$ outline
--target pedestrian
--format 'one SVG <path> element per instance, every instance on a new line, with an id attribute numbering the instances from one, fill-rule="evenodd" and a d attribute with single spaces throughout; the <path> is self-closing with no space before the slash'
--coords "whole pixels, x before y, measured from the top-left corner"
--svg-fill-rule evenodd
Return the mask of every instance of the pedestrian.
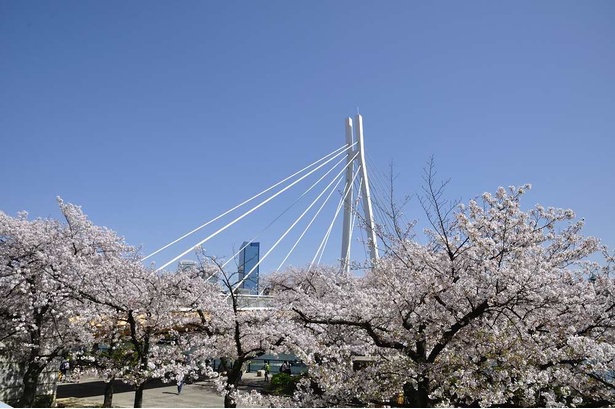
<path id="1" fill-rule="evenodd" d="M 247 372 L 248 364 L 245 362 L 243 362 L 241 366 L 241 368 L 239 376 L 239 381 L 242 381 L 243 375 Z"/>
<path id="2" fill-rule="evenodd" d="M 287 375 L 292 375 L 291 367 L 291 363 L 288 361 L 286 361 L 284 362 L 286 366 L 285 369 L 285 373 L 289 374 Z"/>
<path id="3" fill-rule="evenodd" d="M 269 362 L 270 361 L 265 361 L 264 369 L 265 373 L 265 380 L 266 382 L 269 381 L 269 376 L 271 368 Z"/>
<path id="4" fill-rule="evenodd" d="M 280 367 L 279 372 L 282 373 L 287 373 L 287 363 L 285 360 Z"/>
<path id="5" fill-rule="evenodd" d="M 184 383 L 184 379 L 183 376 L 177 378 L 177 387 L 178 393 L 176 394 L 180 395 L 181 393 L 182 388 Z"/>
<path id="6" fill-rule="evenodd" d="M 63 360 L 60 366 L 60 373 L 59 380 L 61 381 L 66 378 L 68 369 L 69 369 L 70 365 L 68 361 L 67 360 Z"/>

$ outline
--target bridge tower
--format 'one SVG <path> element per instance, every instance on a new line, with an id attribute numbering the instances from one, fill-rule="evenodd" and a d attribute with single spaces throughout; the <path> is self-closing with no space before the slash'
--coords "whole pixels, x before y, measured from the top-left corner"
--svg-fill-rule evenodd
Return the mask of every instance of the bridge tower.
<path id="1" fill-rule="evenodd" d="M 344 199 L 343 229 L 342 236 L 341 265 L 342 271 L 349 272 L 350 266 L 350 253 L 352 224 L 353 198 L 353 189 L 352 182 L 355 165 L 360 173 L 361 181 L 361 191 L 368 244 L 372 263 L 378 259 L 378 254 L 377 243 L 368 175 L 364 152 L 363 124 L 361 115 L 357 114 L 355 118 L 356 126 L 356 130 L 355 135 L 357 143 L 355 149 L 349 149 L 347 155 L 347 165 L 345 178 Z M 353 145 L 353 122 L 351 116 L 345 119 L 345 130 L 346 144 L 349 146 Z"/>

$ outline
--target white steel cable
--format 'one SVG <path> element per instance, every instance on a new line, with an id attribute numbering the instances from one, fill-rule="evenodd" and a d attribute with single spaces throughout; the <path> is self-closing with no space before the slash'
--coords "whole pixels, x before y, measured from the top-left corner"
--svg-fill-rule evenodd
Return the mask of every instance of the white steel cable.
<path id="1" fill-rule="evenodd" d="M 328 230 L 325 235 L 324 240 L 322 244 L 322 249 L 318 258 L 318 260 L 316 263 L 317 266 L 319 266 L 323 255 L 329 240 L 332 229 L 336 219 L 334 219 Z M 336 211 L 336 215 L 338 215 L 340 211 Z M 339 210 L 341 210 L 342 206 L 341 207 L 340 205 Z"/>
<path id="2" fill-rule="evenodd" d="M 326 204 L 341 182 L 344 178 L 339 178 L 339 179 L 335 186 L 331 190 L 329 194 L 325 199 L 315 214 L 301 234 L 290 250 L 277 268 L 275 272 L 279 271 L 288 258 L 302 239 L 317 217 Z"/>
<path id="3" fill-rule="evenodd" d="M 248 279 L 248 278 L 268 256 L 286 236 L 317 202 L 331 186 L 337 179 L 339 184 L 342 180 L 341 176 L 343 172 L 345 172 L 347 165 L 341 169 L 329 183 L 313 201 L 290 226 L 276 241 L 266 253 L 244 277 L 235 287 L 233 290 L 234 291 L 244 282 Z M 316 184 L 320 182 L 329 172 L 322 176 L 312 187 Z M 347 158 L 343 158 L 344 160 Z"/>
<path id="4" fill-rule="evenodd" d="M 248 241 L 247 241 L 245 246 L 243 246 L 227 260 L 219 267 L 222 269 L 238 256 L 248 245 L 249 243 L 253 242 L 265 231 L 278 220 L 283 215 L 289 210 L 297 203 L 314 187 L 325 177 L 342 162 L 345 158 L 334 164 L 332 168 L 316 182 L 309 188 L 279 215 L 275 218 L 264 228 L 258 233 L 254 236 Z M 260 265 L 260 261 L 259 263 L 256 265 Z M 245 280 L 240 281 L 244 282 Z"/>
<path id="5" fill-rule="evenodd" d="M 325 253 L 325 249 L 329 240 L 329 238 L 331 235 L 331 231 L 333 231 L 333 225 L 335 224 L 335 220 L 337 220 L 337 216 L 342 209 L 344 202 L 344 198 L 341 198 L 341 199 L 338 205 L 337 211 L 335 212 L 335 216 L 333 220 L 332 220 L 326 235 L 325 236 L 323 244 L 322 250 L 320 253 L 320 257 L 318 257 L 318 261 L 315 265 L 320 265 L 320 261 Z M 355 179 L 357 174 L 358 176 L 361 169 L 361 165 L 357 166 L 357 172 L 355 176 Z"/>
<path id="6" fill-rule="evenodd" d="M 354 229 L 357 217 L 357 213 L 356 208 L 353 208 L 351 224 L 350 229 L 350 236 L 352 240 L 352 234 L 354 233 Z M 349 246 L 347 254 L 345 255 L 346 259 L 350 264 L 350 247 L 352 246 Z M 358 204 L 359 197 L 355 201 L 356 204 Z"/>
<path id="7" fill-rule="evenodd" d="M 354 201 L 351 207 L 351 216 L 352 214 L 350 225 L 349 240 L 352 240 L 354 230 L 354 226 L 356 221 L 356 216 L 357 214 L 356 207 L 361 196 L 359 193 Z M 354 185 L 356 179 L 359 174 L 361 165 L 359 165 L 353 178 L 350 185 Z M 350 259 L 351 245 L 349 245 L 347 251 L 347 252 L 344 256 L 346 260 L 350 263 Z"/>
<path id="8" fill-rule="evenodd" d="M 302 239 L 307 231 L 311 226 L 321 211 L 343 179 L 339 177 L 339 179 L 335 186 L 331 190 L 329 194 L 325 199 L 321 205 L 307 225 L 301 234 L 280 264 L 276 270 L 279 271 L 282 266 L 286 261 L 291 254 Z M 341 171 L 345 171 L 348 166 L 352 166 L 352 161 L 349 162 Z M 355 159 L 358 154 L 357 152 L 352 160 Z M 318 197 L 322 196 L 322 194 Z"/>
<path id="9" fill-rule="evenodd" d="M 261 192 L 255 195 L 241 203 L 221 214 L 209 221 L 194 229 L 188 233 L 175 240 L 152 253 L 141 259 L 142 262 L 164 250 L 174 244 L 180 241 L 203 228 L 215 221 L 237 209 L 247 203 L 285 182 L 308 169 L 332 155 L 339 155 L 341 149 L 344 153 L 349 147 L 344 145 L 307 166 Z"/>
<path id="10" fill-rule="evenodd" d="M 305 191 L 289 206 L 281 213 L 275 218 L 264 228 L 251 239 L 248 243 L 254 241 L 283 215 L 289 210 L 297 203 L 319 183 L 337 167 L 341 163 L 347 159 L 345 157 L 336 163 L 323 175 L 315 182 Z M 246 246 L 244 246 L 227 261 L 221 265 L 222 269 L 224 267 L 232 260 L 241 253 Z M 259 262 L 257 266 L 261 263 Z"/>
<path id="11" fill-rule="evenodd" d="M 327 231 L 308 269 L 308 271 L 311 270 L 315 262 L 316 258 L 318 258 L 318 262 L 317 265 L 319 265 L 331 232 L 336 220 L 343 205 L 345 199 L 345 195 L 342 195 L 338 204 L 336 211 L 334 215 Z M 353 178 L 353 182 L 358 174 L 359 166 L 357 172 Z M 320 257 L 317 256 L 320 252 Z"/>
<path id="12" fill-rule="evenodd" d="M 181 258 L 197 247 L 201 245 L 210 239 L 242 219 L 267 203 L 276 197 L 301 181 L 340 155 L 344 153 L 344 150 L 321 164 L 273 195 L 231 222 L 227 224 L 196 244 L 159 268 L 155 271 L 160 271 Z"/>
<path id="13" fill-rule="evenodd" d="M 332 188 L 330 192 L 305 228 L 286 256 L 282 261 L 276 270 L 276 272 L 280 270 L 282 266 L 286 261 L 291 254 L 302 239 L 315 220 L 317 218 L 321 211 L 329 200 L 332 195 L 336 190 L 339 185 L 344 178 L 339 178 L 338 183 Z"/>

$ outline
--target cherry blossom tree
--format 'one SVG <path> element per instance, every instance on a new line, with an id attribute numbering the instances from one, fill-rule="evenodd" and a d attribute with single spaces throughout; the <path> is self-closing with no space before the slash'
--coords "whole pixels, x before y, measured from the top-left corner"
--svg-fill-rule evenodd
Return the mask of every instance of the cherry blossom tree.
<path id="1" fill-rule="evenodd" d="M 0 337 L 10 358 L 24 363 L 23 390 L 18 406 L 33 406 L 40 375 L 48 365 L 71 348 L 88 342 L 87 321 L 89 317 L 87 304 L 75 296 L 72 286 L 100 272 L 90 267 L 100 264 L 98 260 L 124 250 L 122 242 L 114 233 L 102 228 L 94 228 L 91 224 L 84 230 L 81 221 L 86 218 L 78 207 L 65 203 L 58 198 L 59 206 L 66 223 L 51 219 L 28 220 L 25 211 L 14 218 L 0 212 L 0 313 L 5 323 L 0 331 Z"/>
<path id="2" fill-rule="evenodd" d="M 293 402 L 298 405 L 325 406 L 384 401 L 404 391 L 409 405 L 423 407 L 436 405 L 483 406 L 510 404 L 522 406 L 551 405 L 613 404 L 613 321 L 615 307 L 612 278 L 607 271 L 596 274 L 597 266 L 586 259 L 599 249 L 598 239 L 581 236 L 583 221 L 574 221 L 573 211 L 537 206 L 527 211 L 521 210 L 520 199 L 529 187 L 500 189 L 493 195 L 487 194 L 463 207 L 442 200 L 442 192 L 428 175 L 427 197 L 422 202 L 432 227 L 426 230 L 427 243 L 421 245 L 415 237 L 383 236 L 385 255 L 360 278 L 325 269 L 289 271 L 271 278 L 280 309 L 284 309 L 303 325 L 302 338 L 296 337 L 294 347 L 310 367 L 310 379 L 303 380 Z M 366 367 L 359 368 L 357 356 L 369 356 Z"/>
<path id="3" fill-rule="evenodd" d="M 576 221 L 573 211 L 539 206 L 523 211 L 520 201 L 530 186 L 503 188 L 462 205 L 443 200 L 443 185 L 436 187 L 431 167 L 426 177 L 426 195 L 421 201 L 431 227 L 425 230 L 423 242 L 398 225 L 390 236 L 380 232 L 383 257 L 371 265 L 361 277 L 339 272 L 337 268 L 293 269 L 272 276 L 269 283 L 276 303 L 267 309 L 246 308 L 237 290 L 237 279 L 211 257 L 196 270 L 159 273 L 141 264 L 137 252 L 112 230 L 94 225 L 77 206 L 58 201 L 65 222 L 48 219 L 29 220 L 24 212 L 14 218 L 0 212 L 0 305 L 2 353 L 25 364 L 20 406 L 32 406 L 41 373 L 55 359 L 73 347 L 103 343 L 112 347 L 110 355 L 98 354 L 98 364 L 107 374 L 107 380 L 119 377 L 135 386 L 135 407 L 142 407 L 143 390 L 148 380 L 172 374 L 179 381 L 197 367 L 196 361 L 205 357 L 221 356 L 232 362 L 218 382 L 227 407 L 235 407 L 237 402 L 286 406 L 339 406 L 383 403 L 402 391 L 409 406 L 550 406 L 615 405 L 615 298 L 614 257 L 596 238 L 582 236 L 583 220 Z M 244 363 L 264 353 L 294 352 L 309 366 L 309 375 L 302 378 L 293 397 L 264 397 L 254 393 L 247 395 L 237 391 Z M 213 285 L 205 277 L 217 271 L 223 288 Z M 587 258 L 601 250 L 605 260 L 602 265 Z M 123 359 L 113 359 L 113 351 Z"/>
<path id="4" fill-rule="evenodd" d="M 5 345 L 6 352 L 12 360 L 25 363 L 23 382 L 24 390 L 17 405 L 27 407 L 33 406 L 40 375 L 45 367 L 79 339 L 79 332 L 75 332 L 68 318 L 79 316 L 76 312 L 78 307 L 63 286 L 53 278 L 63 270 L 72 268 L 72 255 L 65 244 L 65 229 L 59 222 L 49 219 L 27 220 L 27 213 L 20 213 L 16 219 L 0 212 L 0 311 L 3 323 L 0 337 Z"/>
<path id="5" fill-rule="evenodd" d="M 110 377 L 121 377 L 123 381 L 135 385 L 135 396 L 134 407 L 142 407 L 144 388 L 149 380 L 155 378 L 163 378 L 169 373 L 173 373 L 173 379 L 180 381 L 192 367 L 186 354 L 191 346 L 181 337 L 181 333 L 190 333 L 200 320 L 195 307 L 203 305 L 211 305 L 212 298 L 219 298 L 219 291 L 210 284 L 188 272 L 159 273 L 125 257 L 108 271 L 103 282 L 80 286 L 79 295 L 93 305 L 98 317 L 96 321 L 110 324 L 106 331 L 102 331 L 99 324 L 95 330 L 100 334 L 98 342 L 107 342 L 111 338 L 113 347 L 122 349 L 123 363 L 114 359 L 107 360 L 105 369 Z"/>
<path id="6" fill-rule="evenodd" d="M 105 383 L 104 397 L 102 407 L 108 408 L 113 407 L 114 381 L 122 377 L 122 369 L 126 367 L 124 363 L 131 357 L 130 350 L 122 340 L 121 333 L 119 330 L 120 323 L 116 321 L 114 322 L 106 321 L 105 323 L 96 325 L 95 334 L 90 353 L 94 359 L 94 367 Z M 106 327 L 99 332 L 99 325 Z"/>
<path id="7" fill-rule="evenodd" d="M 28 220 L 24 212 L 15 218 L 0 212 L 0 314 L 5 324 L 0 329 L 0 339 L 4 345 L 4 354 L 9 354 L 12 360 L 25 363 L 23 382 L 24 390 L 18 406 L 33 406 L 40 374 L 56 358 L 73 349 L 104 342 L 122 350 L 124 361 L 119 368 L 109 364 L 114 360 L 107 360 L 101 367 L 106 368 L 108 381 L 117 375 L 136 386 L 135 407 L 142 404 L 143 387 L 149 378 L 161 376 L 164 367 L 184 360 L 183 350 L 177 345 L 159 345 L 158 341 L 173 331 L 184 328 L 190 320 L 196 320 L 198 316 L 189 314 L 190 306 L 196 298 L 201 304 L 211 287 L 200 285 L 204 281 L 184 274 L 159 274 L 141 264 L 135 250 L 113 231 L 94 225 L 78 207 L 58 200 L 65 223 L 51 219 Z"/>
<path id="8" fill-rule="evenodd" d="M 203 303 L 197 309 L 201 320 L 199 329 L 192 336 L 193 353 L 203 356 L 216 356 L 222 358 L 227 364 L 225 373 L 217 379 L 218 389 L 223 394 L 225 407 L 236 407 L 238 400 L 246 398 L 237 389 L 247 362 L 265 353 L 276 353 L 278 347 L 282 344 L 284 324 L 286 320 L 279 316 L 276 311 L 268 308 L 255 308 L 245 305 L 242 297 L 237 288 L 240 281 L 236 274 L 225 271 L 222 265 L 217 259 L 200 254 L 199 259 L 200 271 L 207 271 L 207 276 L 217 274 L 220 286 L 217 300 L 209 299 L 207 303 Z"/>

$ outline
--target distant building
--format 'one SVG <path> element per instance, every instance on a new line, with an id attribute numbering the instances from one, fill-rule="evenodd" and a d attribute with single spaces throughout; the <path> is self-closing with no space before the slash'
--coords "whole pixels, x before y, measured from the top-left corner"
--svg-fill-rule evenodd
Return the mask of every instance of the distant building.
<path id="1" fill-rule="evenodd" d="M 200 275 L 206 280 L 214 284 L 218 284 L 218 274 L 216 273 L 205 272 L 199 265 L 196 261 L 192 260 L 182 260 L 178 262 L 177 272 L 193 270 L 195 271 L 199 271 L 199 275 Z"/>
<path id="2" fill-rule="evenodd" d="M 259 260 L 260 242 L 244 242 L 241 247 L 242 249 L 239 255 L 238 280 L 240 281 L 245 279 L 239 288 L 244 290 L 240 292 L 247 293 L 248 291 L 252 294 L 259 294 Z"/>
<path id="3" fill-rule="evenodd" d="M 197 268 L 197 264 L 196 261 L 192 260 L 181 260 L 178 262 L 178 266 L 177 271 L 185 271 L 195 269 Z"/>

